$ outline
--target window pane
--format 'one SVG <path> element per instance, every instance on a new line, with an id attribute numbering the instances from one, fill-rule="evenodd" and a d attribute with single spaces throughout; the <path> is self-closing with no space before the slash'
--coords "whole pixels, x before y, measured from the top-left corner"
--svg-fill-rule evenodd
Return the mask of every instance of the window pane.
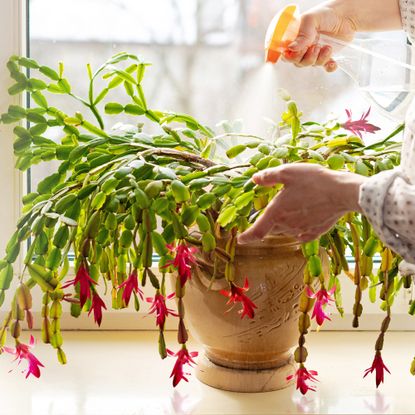
<path id="1" fill-rule="evenodd" d="M 53 67 L 60 61 L 65 62 L 65 72 L 76 94 L 86 96 L 87 78 L 85 64 L 90 63 L 94 69 L 115 53 L 125 51 L 140 55 L 153 64 L 147 72 L 144 85 L 150 107 L 189 113 L 212 127 L 221 120 L 242 118 L 247 131 L 254 133 L 265 133 L 268 127 L 263 117 L 276 119 L 284 106 L 277 94 L 278 87 L 288 90 L 308 118 L 323 120 L 331 111 L 344 117 L 344 108 L 351 108 L 358 117 L 370 104 L 341 70 L 329 75 L 319 68 L 298 69 L 283 63 L 264 69 L 263 58 L 263 38 L 272 15 L 289 2 L 268 0 L 30 0 L 30 42 L 31 56 L 43 64 Z M 60 96 L 56 94 L 50 102 L 70 114 L 82 109 L 76 102 L 68 103 L 66 95 L 64 105 Z M 51 164 L 44 163 L 32 169 L 32 187 L 51 170 Z M 397 124 L 374 110 L 372 114 L 372 121 L 388 130 Z M 132 121 L 124 118 L 104 117 L 107 129 L 117 121 Z M 298 0 L 302 10 L 316 4 L 314 0 Z M 61 133 L 52 129 L 48 134 L 53 139 L 59 139 Z M 121 93 L 111 98 L 121 102 L 125 99 Z"/>

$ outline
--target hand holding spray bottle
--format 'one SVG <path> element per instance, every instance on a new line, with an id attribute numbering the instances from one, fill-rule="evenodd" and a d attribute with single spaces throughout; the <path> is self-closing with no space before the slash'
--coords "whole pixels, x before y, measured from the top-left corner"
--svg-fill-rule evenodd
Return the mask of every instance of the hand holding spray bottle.
<path id="1" fill-rule="evenodd" d="M 415 95 L 415 65 L 411 62 L 415 61 L 411 47 L 403 42 L 384 39 L 357 39 L 352 42 L 348 42 L 323 34 L 319 34 L 318 43 L 331 46 L 335 53 L 335 60 L 339 68 L 347 74 L 367 97 L 379 108 L 385 111 L 387 115 L 402 119 L 412 99 Z M 277 63 L 281 56 L 296 38 L 300 29 L 299 8 L 295 5 L 288 5 L 273 18 L 268 28 L 265 40 L 265 62 Z"/>

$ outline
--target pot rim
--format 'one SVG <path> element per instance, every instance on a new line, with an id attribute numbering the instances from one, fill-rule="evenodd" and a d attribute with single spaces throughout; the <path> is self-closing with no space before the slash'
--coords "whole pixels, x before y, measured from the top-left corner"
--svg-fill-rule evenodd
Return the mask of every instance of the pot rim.
<path id="1" fill-rule="evenodd" d="M 274 251 L 280 252 L 283 251 L 296 251 L 301 249 L 301 243 L 293 237 L 287 235 L 279 234 L 268 234 L 261 240 L 245 244 L 241 244 L 237 243 L 236 248 L 236 256 L 241 255 L 258 255 L 260 252 L 262 255 L 271 253 Z"/>

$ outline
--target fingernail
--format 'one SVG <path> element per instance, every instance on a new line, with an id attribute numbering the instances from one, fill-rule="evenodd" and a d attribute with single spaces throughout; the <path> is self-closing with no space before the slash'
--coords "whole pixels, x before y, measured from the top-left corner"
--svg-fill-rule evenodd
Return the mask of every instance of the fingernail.
<path id="1" fill-rule="evenodd" d="M 256 174 L 254 176 L 253 174 L 252 180 L 255 184 L 259 184 L 257 183 L 259 182 L 261 178 L 260 175 Z"/>
<path id="2" fill-rule="evenodd" d="M 238 235 L 237 242 L 240 244 L 245 244 L 244 237 L 242 234 L 239 236 Z"/>
<path id="3" fill-rule="evenodd" d="M 337 66 L 336 62 L 332 61 L 327 64 L 328 69 L 332 71 L 332 70 L 334 71 L 337 67 Z"/>
<path id="4" fill-rule="evenodd" d="M 293 57 L 296 53 L 295 51 L 289 50 L 285 50 L 284 52 L 284 56 L 289 59 Z"/>

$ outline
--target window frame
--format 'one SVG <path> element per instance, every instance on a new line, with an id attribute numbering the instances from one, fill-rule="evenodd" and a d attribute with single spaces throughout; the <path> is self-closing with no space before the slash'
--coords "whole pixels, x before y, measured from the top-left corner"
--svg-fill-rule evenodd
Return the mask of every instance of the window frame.
<path id="1" fill-rule="evenodd" d="M 27 8 L 27 4 L 26 0 L 8 0 L 2 4 L 2 12 L 0 15 L 0 27 L 2 27 L 2 36 L 0 39 L 0 84 L 2 87 L 2 92 L 0 95 L 0 113 L 7 112 L 8 106 L 12 104 L 17 105 L 22 105 L 23 98 L 19 95 L 15 96 L 8 95 L 7 90 L 12 83 L 10 77 L 6 64 L 10 56 L 24 54 L 27 43 L 27 21 L 26 16 Z M 15 168 L 15 161 L 13 151 L 13 126 L 0 124 L 0 132 L 2 147 L 0 159 L 0 184 L 3 199 L 0 205 L 0 220 L 2 224 L 0 236 L 0 249 L 3 253 L 9 238 L 15 230 L 17 220 L 20 216 L 21 204 L 21 199 L 24 190 L 23 181 L 23 174 Z"/>

